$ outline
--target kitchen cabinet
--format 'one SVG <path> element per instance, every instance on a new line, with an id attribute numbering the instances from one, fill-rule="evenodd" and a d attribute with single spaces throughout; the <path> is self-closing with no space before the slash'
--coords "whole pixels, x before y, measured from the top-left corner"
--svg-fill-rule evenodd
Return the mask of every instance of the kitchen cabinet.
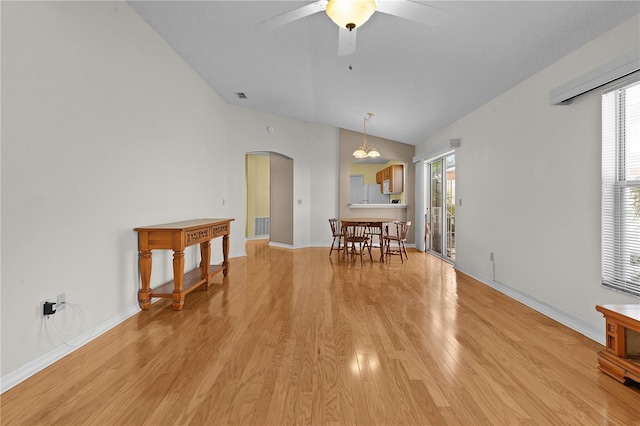
<path id="1" fill-rule="evenodd" d="M 385 194 L 394 194 L 403 192 L 404 174 L 403 165 L 392 165 L 383 169 L 376 173 L 376 182 L 381 184 L 381 192 Z"/>

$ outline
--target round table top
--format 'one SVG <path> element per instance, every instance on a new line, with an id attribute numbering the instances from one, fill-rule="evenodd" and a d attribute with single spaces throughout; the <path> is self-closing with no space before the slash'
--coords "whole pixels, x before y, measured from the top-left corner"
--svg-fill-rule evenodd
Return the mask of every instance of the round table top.
<path id="1" fill-rule="evenodd" d="M 368 218 L 359 218 L 355 217 L 357 218 L 340 218 L 339 220 L 344 223 L 388 223 L 397 221 L 400 219 L 388 218 L 378 218 L 374 217 Z"/>

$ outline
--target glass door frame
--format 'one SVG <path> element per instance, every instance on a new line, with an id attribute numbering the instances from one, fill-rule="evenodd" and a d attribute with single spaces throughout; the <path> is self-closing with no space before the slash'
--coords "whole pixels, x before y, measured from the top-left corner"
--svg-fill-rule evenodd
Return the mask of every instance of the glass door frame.
<path id="1" fill-rule="evenodd" d="M 425 161 L 425 172 L 424 176 L 425 182 L 425 222 L 428 226 L 429 231 L 425 239 L 426 243 L 425 250 L 447 261 L 455 262 L 455 153 L 450 152 L 439 157 Z"/>

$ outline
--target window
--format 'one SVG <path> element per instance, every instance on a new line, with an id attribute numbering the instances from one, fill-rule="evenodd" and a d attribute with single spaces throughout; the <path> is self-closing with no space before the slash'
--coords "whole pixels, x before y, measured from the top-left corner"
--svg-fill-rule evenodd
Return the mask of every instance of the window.
<path id="1" fill-rule="evenodd" d="M 640 297 L 640 76 L 636 76 L 632 81 L 604 92 L 602 99 L 602 284 L 607 287 Z"/>

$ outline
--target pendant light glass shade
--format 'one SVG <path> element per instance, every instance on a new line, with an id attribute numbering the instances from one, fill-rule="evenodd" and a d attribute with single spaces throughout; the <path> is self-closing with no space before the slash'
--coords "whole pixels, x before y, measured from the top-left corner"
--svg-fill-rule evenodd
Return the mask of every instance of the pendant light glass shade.
<path id="1" fill-rule="evenodd" d="M 380 157 L 380 153 L 374 148 L 372 147 L 370 152 L 366 155 L 369 157 Z"/>
<path id="2" fill-rule="evenodd" d="M 354 157 L 360 159 L 365 158 L 367 157 L 367 153 L 362 149 L 360 148 L 355 151 L 354 151 L 353 155 Z"/>
<path id="3" fill-rule="evenodd" d="M 326 13 L 339 27 L 352 29 L 360 27 L 363 24 L 371 17 L 376 10 L 377 6 L 376 0 L 330 0 L 326 6 Z"/>

